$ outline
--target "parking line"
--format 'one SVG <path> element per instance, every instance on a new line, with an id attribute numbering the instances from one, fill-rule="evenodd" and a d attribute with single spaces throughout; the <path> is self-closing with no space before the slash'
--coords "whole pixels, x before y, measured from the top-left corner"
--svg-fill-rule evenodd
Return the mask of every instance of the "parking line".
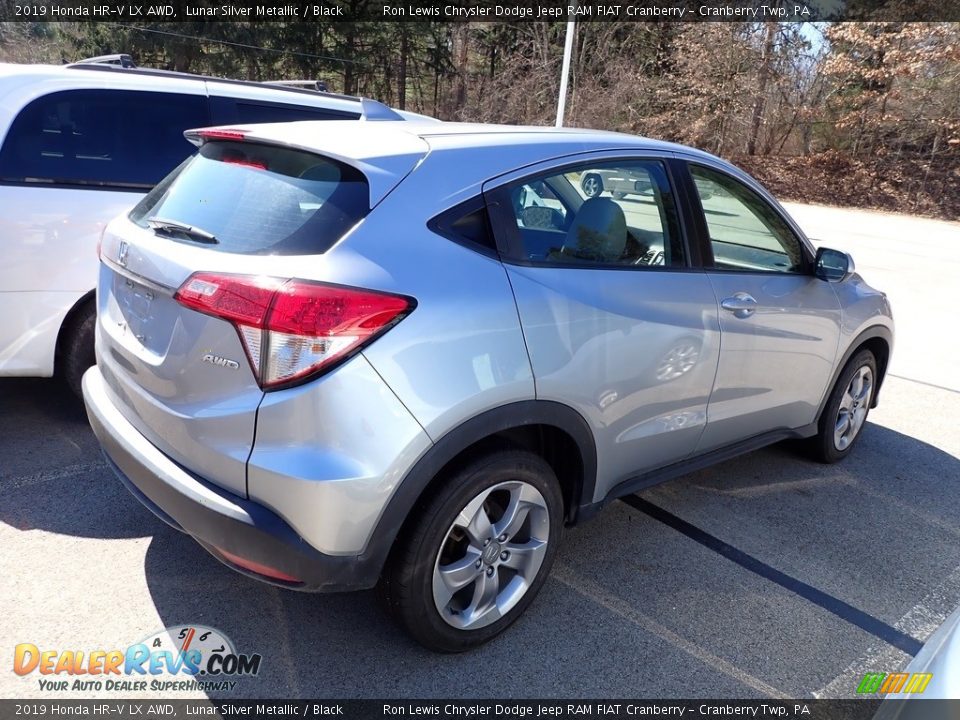
<path id="1" fill-rule="evenodd" d="M 551 572 L 551 578 L 558 581 L 572 590 L 648 632 L 667 642 L 711 667 L 758 692 L 775 699 L 785 699 L 791 696 L 753 676 L 743 670 L 682 637 L 621 599 L 611 595 L 598 584 L 574 571 L 568 566 L 557 565 Z"/>
<path id="2" fill-rule="evenodd" d="M 731 561 L 769 581 L 773 582 L 910 655 L 916 656 L 923 644 L 913 637 L 833 596 L 784 573 L 674 515 L 666 510 L 635 495 L 630 495 L 620 499 L 625 503 L 674 529 Z"/>
<path id="3" fill-rule="evenodd" d="M 891 373 L 887 373 L 887 376 L 914 383 L 924 385 L 928 387 L 953 393 L 960 394 L 960 390 L 943 386 L 925 381 L 898 375 Z"/>
<path id="4" fill-rule="evenodd" d="M 927 640 L 955 609 L 960 595 L 960 566 L 958 566 L 899 620 L 894 626 L 907 631 L 914 636 Z M 853 690 L 866 672 L 889 672 L 903 668 L 908 660 L 901 651 L 886 645 L 873 644 L 867 647 L 863 654 L 849 664 L 835 679 L 812 694 L 817 698 L 837 698 L 854 696 Z"/>

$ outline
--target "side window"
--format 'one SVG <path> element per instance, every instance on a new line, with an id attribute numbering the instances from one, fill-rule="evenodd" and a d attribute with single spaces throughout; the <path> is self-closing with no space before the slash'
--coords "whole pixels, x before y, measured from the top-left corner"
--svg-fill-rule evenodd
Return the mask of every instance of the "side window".
<path id="1" fill-rule="evenodd" d="M 702 206 L 714 258 L 714 267 L 727 270 L 791 272 L 804 272 L 805 266 L 801 242 L 777 212 L 762 198 L 740 182 L 722 173 L 695 165 L 689 165 L 690 171 Z"/>
<path id="2" fill-rule="evenodd" d="M 482 196 L 478 196 L 460 204 L 440 214 L 429 221 L 428 226 L 431 230 L 455 242 L 487 255 L 494 256 L 498 254 L 495 240 L 491 231 L 486 205 Z"/>
<path id="3" fill-rule="evenodd" d="M 116 90 L 76 90 L 49 94 L 28 104 L 13 121 L 0 153 L 0 179 L 11 181 L 148 188 L 156 184 L 196 149 L 183 137 L 183 130 L 209 124 L 205 96 Z"/>
<path id="4" fill-rule="evenodd" d="M 312 120 L 334 120 L 357 119 L 360 115 L 351 113 L 312 107 L 278 103 L 273 104 L 242 100 L 237 100 L 235 104 L 236 112 L 236 119 L 231 121 L 241 124 L 247 124 Z"/>
<path id="5" fill-rule="evenodd" d="M 675 202 L 666 171 L 662 163 L 652 160 L 626 160 L 579 166 L 521 181 L 508 188 L 517 238 L 512 244 L 514 259 L 525 263 L 582 266 L 623 267 L 682 266 L 684 261 L 683 247 Z"/>

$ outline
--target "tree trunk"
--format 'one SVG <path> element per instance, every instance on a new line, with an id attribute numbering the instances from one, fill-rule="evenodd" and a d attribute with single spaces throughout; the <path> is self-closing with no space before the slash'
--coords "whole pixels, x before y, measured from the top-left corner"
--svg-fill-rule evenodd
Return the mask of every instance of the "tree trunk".
<path id="1" fill-rule="evenodd" d="M 767 86 L 770 78 L 773 53 L 778 25 L 774 22 L 767 22 L 765 30 L 765 38 L 760 62 L 760 66 L 757 81 L 757 95 L 754 103 L 750 133 L 747 145 L 747 154 L 751 156 L 755 155 L 766 99 Z"/>
<path id="2" fill-rule="evenodd" d="M 408 38 L 406 27 L 401 22 L 401 33 L 400 58 L 398 72 L 398 107 L 402 110 L 406 110 L 407 80 Z"/>

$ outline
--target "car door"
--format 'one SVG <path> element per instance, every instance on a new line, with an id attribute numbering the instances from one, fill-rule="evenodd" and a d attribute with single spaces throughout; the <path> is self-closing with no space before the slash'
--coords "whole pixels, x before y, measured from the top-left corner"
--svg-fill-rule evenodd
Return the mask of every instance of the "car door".
<path id="1" fill-rule="evenodd" d="M 97 242 L 106 223 L 135 204 L 142 195 L 196 150 L 182 135 L 187 128 L 209 124 L 208 107 L 202 84 L 192 83 L 176 92 L 163 92 L 98 88 L 64 90 L 43 94 L 26 104 L 13 120 L 0 149 L 0 238 L 5 258 L 0 265 L 0 363 L 0 374 L 48 375 L 53 371 L 54 349 L 62 320 L 75 302 L 95 288 L 97 277 Z"/>
<path id="2" fill-rule="evenodd" d="M 687 180 L 699 210 L 694 218 L 701 240 L 700 249 L 718 305 L 722 342 L 718 369 L 708 408 L 706 428 L 698 446 L 698 454 L 769 432 L 800 428 L 814 422 L 818 408 L 831 376 L 839 341 L 841 317 L 840 304 L 831 285 L 813 276 L 813 253 L 789 218 L 746 177 L 736 177 L 720 168 L 690 162 Z"/>
<path id="3" fill-rule="evenodd" d="M 535 380 L 537 398 L 561 402 L 578 410 L 591 426 L 597 444 L 598 474 L 593 500 L 603 499 L 612 487 L 645 472 L 681 459 L 693 453 L 705 424 L 707 404 L 719 355 L 719 330 L 716 302 L 706 273 L 690 267 L 673 181 L 665 158 L 619 156 L 566 161 L 493 182 L 484 188 L 499 251 L 513 288 Z M 607 170 L 643 176 L 651 188 L 649 194 L 614 198 L 610 189 L 589 196 L 581 181 L 586 175 Z"/>

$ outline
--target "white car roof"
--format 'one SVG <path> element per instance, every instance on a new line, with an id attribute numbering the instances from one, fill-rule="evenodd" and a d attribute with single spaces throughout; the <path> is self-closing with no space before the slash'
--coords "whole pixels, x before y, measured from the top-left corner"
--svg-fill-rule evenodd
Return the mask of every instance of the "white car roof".
<path id="1" fill-rule="evenodd" d="M 364 102 L 361 98 L 277 85 L 144 68 L 123 68 L 115 65 L 97 64 L 82 64 L 64 65 L 0 63 L 0 98 L 6 98 L 12 94 L 20 95 L 25 87 L 35 88 L 34 97 L 60 90 L 105 88 L 125 90 L 139 90 L 236 97 L 315 107 L 359 114 L 364 112 Z M 30 98 L 25 98 L 18 104 L 22 107 Z"/>

